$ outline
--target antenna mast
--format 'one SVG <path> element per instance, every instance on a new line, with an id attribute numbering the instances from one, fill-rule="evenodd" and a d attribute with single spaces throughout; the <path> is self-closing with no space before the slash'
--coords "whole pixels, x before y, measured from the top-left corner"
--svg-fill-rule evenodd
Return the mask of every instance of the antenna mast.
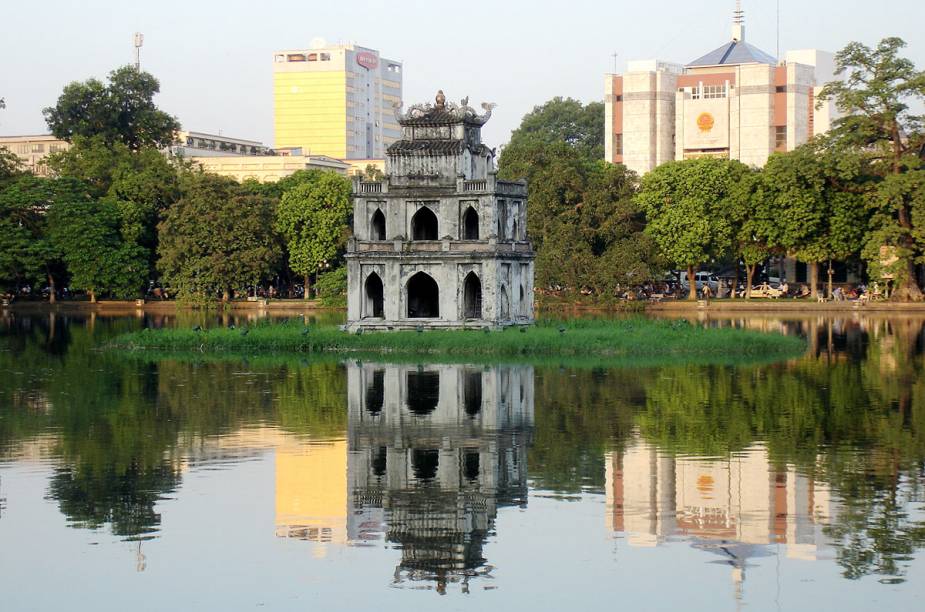
<path id="1" fill-rule="evenodd" d="M 732 27 L 732 40 L 738 42 L 743 42 L 745 33 L 744 18 L 744 12 L 741 4 L 741 0 L 736 0 L 736 7 L 733 14 Z"/>
<path id="2" fill-rule="evenodd" d="M 136 71 L 140 70 L 140 50 L 143 44 L 144 35 L 137 31 L 134 35 L 135 61 L 135 67 Z"/>

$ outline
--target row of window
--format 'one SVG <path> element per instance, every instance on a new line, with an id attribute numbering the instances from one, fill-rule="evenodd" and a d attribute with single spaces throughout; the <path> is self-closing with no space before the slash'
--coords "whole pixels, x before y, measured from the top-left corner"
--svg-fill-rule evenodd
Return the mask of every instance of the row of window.
<path id="1" fill-rule="evenodd" d="M 303 62 L 326 61 L 330 61 L 331 57 L 330 53 L 320 52 L 322 53 L 307 53 L 309 54 L 298 53 L 283 55 L 285 54 L 276 54 L 275 59 L 276 63 L 291 62 Z"/>
<path id="2" fill-rule="evenodd" d="M 430 208 L 423 206 L 415 213 L 411 221 L 411 240 L 417 241 L 424 240 L 438 240 L 438 220 L 436 215 Z M 461 240 L 480 240 L 479 215 L 473 207 L 469 206 L 463 214 L 461 228 Z M 378 207 L 370 219 L 370 240 L 377 241 L 386 241 L 386 223 L 384 213 Z M 507 236 L 505 219 L 503 213 L 498 220 L 498 235 L 502 240 L 510 238 L 519 239 L 519 231 L 517 219 L 513 220 L 512 236 Z"/>
<path id="3" fill-rule="evenodd" d="M 14 152 L 20 155 L 37 154 L 42 154 L 46 152 L 46 148 L 44 143 L 29 143 L 25 144 L 17 144 Z M 48 145 L 47 153 L 54 153 L 66 150 L 66 145 L 59 143 L 52 143 Z"/>

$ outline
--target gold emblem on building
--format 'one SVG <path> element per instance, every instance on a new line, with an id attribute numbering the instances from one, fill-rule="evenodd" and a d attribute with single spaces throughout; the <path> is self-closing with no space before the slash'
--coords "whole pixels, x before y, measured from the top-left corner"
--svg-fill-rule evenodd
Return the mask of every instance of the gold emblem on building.
<path id="1" fill-rule="evenodd" d="M 715 123 L 714 117 L 710 113 L 704 112 L 697 117 L 696 123 L 698 127 L 701 132 L 707 132 L 711 131 Z"/>

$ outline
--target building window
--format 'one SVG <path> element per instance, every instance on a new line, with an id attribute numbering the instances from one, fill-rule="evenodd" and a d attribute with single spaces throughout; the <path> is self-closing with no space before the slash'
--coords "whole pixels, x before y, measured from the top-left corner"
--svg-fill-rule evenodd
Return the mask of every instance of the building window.
<path id="1" fill-rule="evenodd" d="M 775 89 L 775 93 L 786 93 L 787 89 L 785 85 L 783 86 L 776 86 Z"/>
<path id="2" fill-rule="evenodd" d="M 328 53 L 320 53 L 320 61 L 330 61 L 332 56 Z"/>
<path id="3" fill-rule="evenodd" d="M 50 153 L 54 153 L 65 150 L 64 146 L 60 144 L 55 143 L 49 145 L 49 151 Z"/>
<path id="4" fill-rule="evenodd" d="M 36 143 L 31 145 L 31 152 L 34 153 L 44 153 L 44 145 L 39 143 Z"/>
<path id="5" fill-rule="evenodd" d="M 692 99 L 709 99 L 726 98 L 726 90 L 725 85 L 706 85 L 701 88 L 692 88 Z"/>
<path id="6" fill-rule="evenodd" d="M 775 126 L 775 150 L 785 151 L 787 147 L 787 129 L 786 125 L 782 126 Z"/>
<path id="7" fill-rule="evenodd" d="M 290 62 L 302 62 L 306 61 L 306 56 L 303 54 L 289 54 L 286 59 Z"/>
<path id="8" fill-rule="evenodd" d="M 278 54 L 274 56 L 274 61 L 277 63 L 281 63 L 285 61 L 285 56 L 282 54 Z"/>
<path id="9" fill-rule="evenodd" d="M 26 144 L 21 144 L 16 146 L 16 153 L 20 154 L 25 155 L 30 153 L 30 145 Z"/>
<path id="10" fill-rule="evenodd" d="M 399 73 L 401 72 L 401 68 L 399 65 L 395 64 L 389 64 L 388 67 L 388 71 L 391 72 L 395 73 Z"/>
<path id="11" fill-rule="evenodd" d="M 623 137 L 622 133 L 617 133 L 619 134 L 614 134 L 613 151 L 614 155 L 623 155 Z"/>

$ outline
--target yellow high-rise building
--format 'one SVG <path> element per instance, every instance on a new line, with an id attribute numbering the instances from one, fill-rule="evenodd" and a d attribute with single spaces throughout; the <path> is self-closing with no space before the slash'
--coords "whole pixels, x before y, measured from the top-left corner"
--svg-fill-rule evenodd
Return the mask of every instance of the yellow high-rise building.
<path id="1" fill-rule="evenodd" d="M 393 105 L 402 100 L 402 66 L 400 62 L 381 58 L 378 51 L 350 44 L 330 46 L 318 39 L 309 48 L 274 52 L 274 117 L 276 149 L 301 149 L 302 155 L 323 155 L 341 159 L 375 159 L 384 157 L 386 147 L 400 138 L 400 129 L 394 117 Z"/>

